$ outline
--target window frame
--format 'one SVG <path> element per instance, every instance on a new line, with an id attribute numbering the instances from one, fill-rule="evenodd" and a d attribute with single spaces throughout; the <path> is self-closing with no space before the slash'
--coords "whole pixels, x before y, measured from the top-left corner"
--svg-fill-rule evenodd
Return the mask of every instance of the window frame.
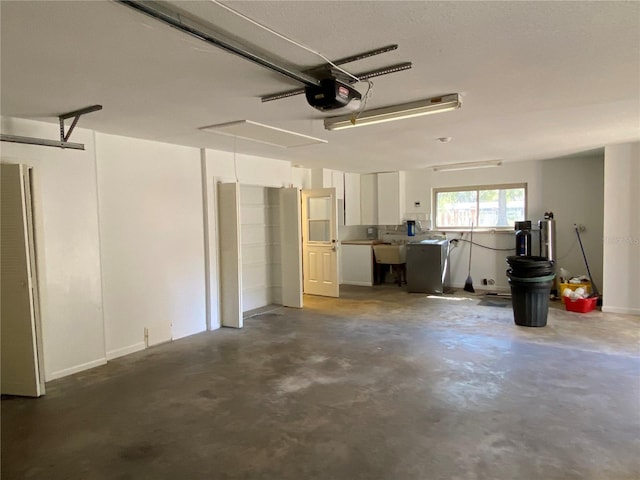
<path id="1" fill-rule="evenodd" d="M 478 227 L 477 222 L 478 221 L 480 197 L 479 192 L 485 190 L 513 189 L 524 188 L 524 214 L 525 218 L 523 220 L 527 218 L 529 202 L 528 197 L 528 184 L 525 182 L 509 183 L 478 185 L 468 185 L 452 187 L 432 187 L 432 195 L 433 229 L 437 231 L 456 231 L 465 232 L 470 230 L 470 226 L 468 227 L 444 226 L 438 225 L 438 202 L 437 204 L 438 193 L 451 192 L 464 192 L 477 191 L 476 202 L 476 216 L 474 226 L 474 231 L 511 232 L 513 232 L 514 226 L 508 226 Z"/>

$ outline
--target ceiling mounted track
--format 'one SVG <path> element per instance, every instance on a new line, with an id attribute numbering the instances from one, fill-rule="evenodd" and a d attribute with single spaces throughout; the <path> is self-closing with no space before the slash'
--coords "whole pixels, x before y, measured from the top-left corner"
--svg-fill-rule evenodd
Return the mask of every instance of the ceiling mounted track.
<path id="1" fill-rule="evenodd" d="M 355 83 L 355 79 L 346 75 L 334 67 L 361 60 L 392 51 L 398 48 L 397 43 L 346 57 L 334 61 L 330 64 L 328 63 L 319 65 L 303 72 L 320 79 L 327 78 L 338 78 L 343 82 L 352 84 Z M 379 76 L 412 68 L 412 62 L 405 62 L 388 66 L 352 75 L 362 81 L 364 81 Z M 261 97 L 262 103 L 285 98 L 306 93 L 304 88 L 298 88 L 272 94 L 265 95 Z"/>
<path id="2" fill-rule="evenodd" d="M 193 36 L 210 44 L 277 72 L 302 83 L 307 86 L 320 86 L 319 80 L 303 72 L 286 65 L 279 64 L 259 53 L 252 51 L 246 46 L 232 40 L 225 38 L 219 33 L 212 30 L 187 17 L 183 14 L 155 1 L 116 0 L 119 3 L 125 5 L 154 18 L 183 32 Z"/>
<path id="3" fill-rule="evenodd" d="M 68 142 L 69 139 L 81 116 L 85 114 L 101 110 L 104 108 L 100 105 L 94 105 L 88 107 L 60 115 L 59 116 L 60 140 L 53 140 L 13 135 L 0 134 L 0 141 L 13 143 L 17 143 L 33 145 L 54 147 L 68 149 L 85 150 L 85 144 Z M 73 122 L 66 133 L 65 130 L 64 121 L 73 117 Z"/>
<path id="4" fill-rule="evenodd" d="M 188 34 L 205 42 L 302 83 L 304 87 L 267 95 L 261 97 L 262 103 L 305 93 L 305 87 L 320 87 L 322 79 L 333 78 L 340 78 L 343 82 L 352 84 L 359 80 L 365 80 L 375 77 L 412 68 L 411 61 L 388 66 L 365 72 L 349 77 L 339 70 L 336 66 L 361 60 L 398 49 L 398 45 L 394 44 L 342 58 L 330 63 L 319 65 L 310 69 L 301 71 L 289 65 L 285 65 L 251 49 L 249 45 L 244 45 L 235 40 L 226 37 L 222 34 L 177 10 L 171 9 L 167 4 L 152 0 L 114 0 L 119 3 L 151 17 L 184 33 Z"/>
<path id="5" fill-rule="evenodd" d="M 353 74 L 361 81 L 377 77 L 383 75 L 409 69 L 413 67 L 411 61 L 380 68 L 365 72 Z M 273 94 L 266 95 L 261 97 L 262 103 L 298 95 L 305 94 L 305 88 L 298 88 Z M 351 79 L 345 79 L 350 83 L 354 83 L 355 81 Z"/>

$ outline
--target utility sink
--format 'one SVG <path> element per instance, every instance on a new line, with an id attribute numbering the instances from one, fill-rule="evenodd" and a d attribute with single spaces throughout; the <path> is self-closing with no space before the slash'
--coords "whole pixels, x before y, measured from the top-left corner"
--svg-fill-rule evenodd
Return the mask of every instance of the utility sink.
<path id="1" fill-rule="evenodd" d="M 381 244 L 377 245 L 373 245 L 373 247 L 376 263 L 387 264 L 402 264 L 406 263 L 406 247 L 402 244 L 396 245 Z"/>

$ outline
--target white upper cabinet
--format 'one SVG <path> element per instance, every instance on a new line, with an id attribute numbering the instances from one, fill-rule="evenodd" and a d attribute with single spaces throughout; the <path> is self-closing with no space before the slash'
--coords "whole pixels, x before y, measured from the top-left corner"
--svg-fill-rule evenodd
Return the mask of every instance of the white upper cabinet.
<path id="1" fill-rule="evenodd" d="M 336 198 L 339 200 L 344 200 L 345 195 L 344 172 L 341 171 L 331 170 L 331 186 L 336 188 Z"/>
<path id="2" fill-rule="evenodd" d="M 400 225 L 405 215 L 405 172 L 385 172 L 377 174 L 377 224 L 382 225 Z"/>
<path id="3" fill-rule="evenodd" d="M 362 225 L 361 208 L 361 193 L 360 174 L 356 173 L 352 173 L 344 172 L 344 195 L 345 217 L 345 225 Z"/>
<path id="4" fill-rule="evenodd" d="M 360 177 L 360 184 L 361 188 L 360 192 L 361 204 L 361 225 L 378 225 L 378 191 L 377 174 L 362 174 Z"/>
<path id="5" fill-rule="evenodd" d="M 336 195 L 338 200 L 339 216 L 340 225 L 401 225 L 405 215 L 405 172 L 390 172 L 366 174 L 361 174 L 318 168 L 312 170 L 312 188 L 325 188 L 332 187 L 336 188 Z"/>
<path id="6" fill-rule="evenodd" d="M 333 187 L 336 188 L 336 199 L 344 199 L 344 173 L 340 171 L 322 168 L 315 168 L 311 170 L 311 189 L 329 188 Z"/>

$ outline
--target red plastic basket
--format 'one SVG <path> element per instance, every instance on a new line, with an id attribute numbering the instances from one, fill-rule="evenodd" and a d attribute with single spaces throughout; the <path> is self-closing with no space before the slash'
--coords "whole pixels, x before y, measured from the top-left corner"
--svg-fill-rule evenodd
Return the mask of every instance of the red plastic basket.
<path id="1" fill-rule="evenodd" d="M 571 299 L 567 297 L 563 297 L 565 305 L 567 311 L 582 313 L 586 313 L 592 311 L 595 307 L 597 303 L 597 297 L 591 297 L 583 299 Z"/>

